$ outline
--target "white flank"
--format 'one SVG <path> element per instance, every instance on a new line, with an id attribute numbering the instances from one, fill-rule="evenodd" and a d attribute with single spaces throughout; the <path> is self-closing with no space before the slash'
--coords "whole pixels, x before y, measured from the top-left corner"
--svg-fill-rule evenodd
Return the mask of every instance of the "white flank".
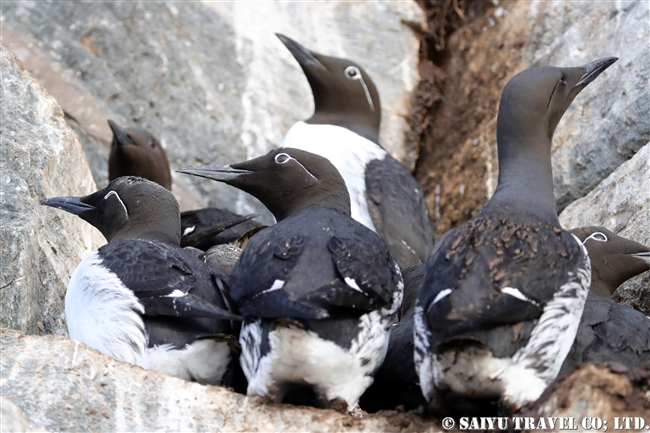
<path id="1" fill-rule="evenodd" d="M 191 226 L 191 227 L 186 228 L 183 232 L 182 236 L 185 236 L 195 231 L 195 226 Z"/>
<path id="2" fill-rule="evenodd" d="M 101 352 L 118 360 L 140 365 L 146 346 L 143 321 L 140 314 L 144 313 L 144 308 L 133 293 L 125 287 L 116 275 L 102 265 L 102 260 L 96 250 L 81 262 L 71 277 L 65 299 L 65 314 L 70 338 L 77 340 Z"/>
<path id="3" fill-rule="evenodd" d="M 448 288 L 448 289 L 441 290 L 436 296 L 432 302 L 432 305 L 436 303 L 445 297 L 452 293 L 452 289 Z"/>
<path id="4" fill-rule="evenodd" d="M 208 339 L 202 339 L 187 345 L 181 350 L 173 349 L 170 344 L 148 348 L 140 366 L 144 368 L 156 371 L 186 380 L 194 380 L 202 384 L 221 385 L 223 376 L 226 371 L 231 360 L 230 348 L 227 343 Z"/>
<path id="5" fill-rule="evenodd" d="M 510 295 L 516 298 L 521 300 L 532 304 L 539 307 L 540 305 L 539 303 L 527 297 L 519 290 L 515 288 L 509 287 L 505 287 L 501 289 L 502 293 Z"/>
<path id="6" fill-rule="evenodd" d="M 387 153 L 377 145 L 346 128 L 332 125 L 314 125 L 299 121 L 290 128 L 283 140 L 282 147 L 296 148 L 320 155 L 328 159 L 341 173 L 350 194 L 352 218 L 360 222 L 372 230 L 376 231 L 369 214 L 365 186 L 365 172 L 367 163 L 375 159 L 382 160 L 386 157 Z"/>

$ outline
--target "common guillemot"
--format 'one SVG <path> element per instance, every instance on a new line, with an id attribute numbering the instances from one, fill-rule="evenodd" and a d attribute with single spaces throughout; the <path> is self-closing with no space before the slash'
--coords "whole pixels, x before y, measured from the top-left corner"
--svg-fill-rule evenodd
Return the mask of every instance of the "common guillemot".
<path id="1" fill-rule="evenodd" d="M 650 270 L 650 248 L 628 239 L 621 237 L 602 227 L 591 226 L 571 230 L 583 243 L 589 254 L 591 265 L 591 286 L 574 343 L 562 366 L 560 373 L 566 373 L 581 362 L 617 362 L 629 368 L 636 367 L 650 361 L 650 318 L 629 306 L 615 303 L 610 297 L 621 283 L 639 274 Z"/>
<path id="2" fill-rule="evenodd" d="M 500 398 L 504 407 L 511 410 L 537 399 L 557 374 L 574 340 L 589 288 L 591 273 L 587 251 L 575 236 L 561 228 L 556 212 L 551 162 L 551 140 L 558 122 L 577 94 L 617 59 L 605 58 L 575 68 L 538 67 L 525 70 L 511 79 L 503 90 L 497 121 L 499 176 L 495 193 L 478 215 L 442 236 L 429 256 L 415 314 L 415 363 L 423 393 L 433 411 L 444 412 L 446 394 L 470 398 Z"/>
<path id="3" fill-rule="evenodd" d="M 159 141 L 148 130 L 132 127 L 120 128 L 113 120 L 107 120 L 113 134 L 109 159 L 109 181 L 124 176 L 135 176 L 142 177 L 158 184 L 171 191 L 172 187 L 172 180 L 170 168 L 167 156 Z"/>
<path id="4" fill-rule="evenodd" d="M 80 217 L 101 231 L 108 243 L 85 258 L 75 270 L 68 285 L 65 301 L 65 314 L 70 337 L 118 360 L 185 379 L 211 384 L 220 384 L 231 361 L 239 352 L 235 330 L 237 317 L 228 297 L 227 278 L 220 272 L 205 264 L 180 247 L 180 222 L 178 204 L 170 192 L 157 184 L 138 177 L 121 177 L 112 181 L 107 187 L 85 197 L 58 197 L 45 200 L 41 204 L 64 210 Z"/>
<path id="5" fill-rule="evenodd" d="M 278 223 L 252 236 L 230 276 L 231 293 L 241 315 L 254 322 L 243 324 L 240 340 L 242 347 L 241 364 L 249 382 L 247 394 L 270 396 L 278 400 L 291 399 L 291 393 L 304 391 L 315 396 L 313 403 L 331 408 L 352 410 L 363 392 L 372 382 L 372 376 L 383 360 L 386 352 L 390 329 L 402 299 L 403 285 L 398 265 L 379 236 L 350 217 L 350 201 L 343 179 L 328 159 L 298 149 L 282 148 L 250 161 L 224 166 L 200 166 L 183 168 L 177 171 L 227 183 L 255 196 L 272 212 Z"/>
<path id="6" fill-rule="evenodd" d="M 109 181 L 124 176 L 135 176 L 144 178 L 156 183 L 171 191 L 172 187 L 172 180 L 168 158 L 160 143 L 153 134 L 146 130 L 133 127 L 120 128 L 114 121 L 108 120 L 113 136 L 109 158 Z M 249 221 L 257 215 L 242 216 L 221 208 L 206 208 L 181 212 L 181 247 L 194 247 L 204 251 L 215 245 L 230 242 L 237 239 L 244 234 L 261 225 L 253 221 Z"/>
<path id="7" fill-rule="evenodd" d="M 418 184 L 409 171 L 379 145 L 379 131 L 381 108 L 377 89 L 368 74 L 356 63 L 346 59 L 325 56 L 311 51 L 286 36 L 277 35 L 297 60 L 309 82 L 314 97 L 315 111 L 309 120 L 296 122 L 288 131 L 282 143 L 283 147 L 297 148 L 320 155 L 328 159 L 341 173 L 350 194 L 352 217 L 377 233 L 382 237 L 402 269 L 421 263 L 425 260 L 433 245 L 434 231 L 423 194 Z"/>

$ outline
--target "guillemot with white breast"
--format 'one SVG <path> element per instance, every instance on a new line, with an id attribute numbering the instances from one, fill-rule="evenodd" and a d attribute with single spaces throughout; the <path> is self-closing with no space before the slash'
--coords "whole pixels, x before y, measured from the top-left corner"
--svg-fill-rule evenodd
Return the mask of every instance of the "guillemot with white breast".
<path id="1" fill-rule="evenodd" d="M 365 70 L 355 62 L 345 59 L 325 56 L 311 51 L 286 36 L 278 34 L 278 36 L 299 63 L 310 85 L 314 97 L 315 111 L 311 118 L 297 122 L 289 129 L 282 143 L 283 147 L 297 148 L 320 155 L 326 158 L 337 168 L 344 180 L 350 195 L 352 217 L 380 235 L 387 244 L 393 256 L 402 269 L 421 263 L 425 260 L 433 245 L 434 231 L 422 191 L 410 172 L 379 145 L 379 128 L 381 117 L 381 108 L 378 91 Z"/>
<path id="2" fill-rule="evenodd" d="M 119 177 L 102 189 L 85 197 L 58 197 L 45 200 L 41 204 L 64 210 L 80 217 L 101 231 L 108 243 L 93 252 L 81 262 L 72 275 L 65 297 L 65 314 L 70 337 L 118 360 L 185 379 L 211 384 L 220 384 L 231 362 L 240 353 L 235 333 L 238 319 L 228 295 L 227 277 L 199 260 L 179 246 L 181 234 L 178 204 L 172 194 L 160 185 L 138 177 Z"/>
<path id="3" fill-rule="evenodd" d="M 562 366 L 560 374 L 566 373 L 581 362 L 616 362 L 630 368 L 636 367 L 650 361 L 650 318 L 641 312 L 629 306 L 616 303 L 610 297 L 623 282 L 643 272 L 650 271 L 650 248 L 644 245 L 618 235 L 602 227 L 590 226 L 570 230 L 584 243 L 590 257 L 592 278 L 590 289 L 575 340 Z"/>
<path id="4" fill-rule="evenodd" d="M 575 68 L 537 67 L 524 70 L 512 78 L 503 90 L 497 120 L 497 137 L 499 176 L 495 193 L 479 214 L 441 237 L 428 258 L 415 313 L 415 362 L 423 394 L 434 411 L 445 412 L 446 395 L 474 398 L 501 399 L 504 408 L 513 409 L 537 399 L 551 381 L 555 379 L 576 335 L 590 283 L 591 273 L 587 251 L 575 236 L 561 228 L 555 206 L 551 160 L 551 141 L 558 123 L 576 95 L 614 62 L 617 58 L 605 58 Z"/>
<path id="5" fill-rule="evenodd" d="M 253 322 L 243 324 L 240 340 L 242 347 L 241 364 L 249 382 L 247 394 L 291 399 L 291 393 L 306 391 L 314 396 L 313 404 L 352 411 L 363 391 L 373 382 L 372 376 L 383 360 L 386 352 L 390 329 L 402 299 L 403 284 L 398 265 L 379 236 L 350 217 L 350 200 L 343 180 L 333 165 L 325 158 L 298 149 L 282 148 L 246 162 L 222 166 L 200 166 L 183 168 L 177 171 L 226 183 L 256 196 L 272 213 L 279 222 L 252 236 L 230 276 L 231 293 L 241 315 Z"/>

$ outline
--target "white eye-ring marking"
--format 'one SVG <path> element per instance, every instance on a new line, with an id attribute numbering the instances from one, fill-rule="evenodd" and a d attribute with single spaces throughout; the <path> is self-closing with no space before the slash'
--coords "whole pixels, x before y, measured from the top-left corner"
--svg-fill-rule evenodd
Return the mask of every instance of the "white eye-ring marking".
<path id="1" fill-rule="evenodd" d="M 280 153 L 275 156 L 275 162 L 279 164 L 283 164 L 287 162 L 291 159 L 292 159 L 291 156 L 285 153 Z"/>
<path id="2" fill-rule="evenodd" d="M 583 246 L 589 239 L 593 239 L 600 242 L 607 242 L 608 240 L 607 236 L 604 233 L 600 232 L 596 232 L 588 236 L 583 242 Z"/>
<path id="3" fill-rule="evenodd" d="M 357 67 L 353 66 L 348 66 L 344 72 L 347 79 L 354 80 L 359 80 L 361 83 L 367 98 L 369 104 L 372 111 L 375 111 L 374 104 L 367 86 L 364 80 L 360 71 Z"/>
<path id="4" fill-rule="evenodd" d="M 289 155 L 285 153 L 280 153 L 275 156 L 275 162 L 279 164 L 284 164 L 291 160 L 295 161 L 295 162 L 303 168 L 314 180 L 318 181 L 318 180 L 304 165 L 294 158 Z"/>
<path id="5" fill-rule="evenodd" d="M 129 218 L 129 216 L 128 211 L 125 205 L 121 199 L 119 195 L 116 191 L 111 191 L 107 193 L 104 198 L 105 200 L 109 197 L 113 195 L 115 195 L 119 201 L 122 206 L 124 210 L 127 221 Z"/>

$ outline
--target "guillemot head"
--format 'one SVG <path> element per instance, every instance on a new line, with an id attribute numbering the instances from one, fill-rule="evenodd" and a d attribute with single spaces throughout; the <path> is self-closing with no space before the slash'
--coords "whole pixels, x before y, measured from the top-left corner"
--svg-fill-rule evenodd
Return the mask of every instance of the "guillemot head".
<path id="1" fill-rule="evenodd" d="M 148 131 L 133 127 L 120 128 L 113 120 L 107 120 L 113 134 L 109 159 L 109 181 L 124 176 L 138 176 L 155 182 L 170 190 L 172 185 L 171 173 L 167 156 L 159 141 Z"/>
<path id="2" fill-rule="evenodd" d="M 313 52 L 284 35 L 276 34 L 299 63 L 310 85 L 314 97 L 315 111 L 313 116 L 305 122 L 313 124 L 332 124 L 345 127 L 378 144 L 379 129 L 381 114 L 379 94 L 372 80 L 363 68 L 351 60 L 327 56 Z"/>
<path id="3" fill-rule="evenodd" d="M 180 245 L 181 231 L 179 207 L 175 198 L 169 191 L 158 184 L 139 177 L 120 177 L 110 182 L 108 186 L 87 196 L 79 197 L 72 196 L 66 197 L 57 197 L 44 200 L 41 204 L 61 209 L 78 216 L 97 228 L 104 236 L 108 242 L 115 240 L 129 238 L 154 240 L 175 245 Z"/>
<path id="4" fill-rule="evenodd" d="M 650 248 L 634 241 L 621 237 L 602 227 L 592 226 L 578 228 L 571 230 L 583 243 L 588 252 L 591 263 L 592 276 L 590 290 L 594 294 L 604 297 L 609 298 L 620 285 L 627 280 L 643 272 L 650 270 Z"/>
<path id="5" fill-rule="evenodd" d="M 535 67 L 524 70 L 513 77 L 504 88 L 500 102 L 497 124 L 497 135 L 504 137 L 540 134 L 546 137 L 550 141 L 560 120 L 576 96 L 590 83 L 619 58 L 609 57 L 594 61 L 579 67 L 564 68 L 556 67 Z"/>
<path id="6" fill-rule="evenodd" d="M 206 178 L 229 184 L 252 195 L 261 201 L 273 214 L 278 222 L 297 212 L 312 206 L 319 206 L 333 208 L 350 215 L 350 197 L 342 177 L 328 159 L 302 150 L 290 148 L 274 149 L 263 156 L 243 162 L 221 166 L 211 166 L 205 165 L 182 167 L 178 172 Z"/>
<path id="7" fill-rule="evenodd" d="M 570 68 L 550 67 L 535 67 L 524 70 L 513 77 L 504 88 L 500 102 L 497 123 L 497 139 L 499 170 L 497 189 L 489 205 L 509 205 L 537 216 L 559 226 L 555 204 L 551 160 L 551 141 L 558 123 L 575 97 L 600 74 L 618 59 L 614 57 L 608 57 L 591 62 L 583 66 Z"/>

